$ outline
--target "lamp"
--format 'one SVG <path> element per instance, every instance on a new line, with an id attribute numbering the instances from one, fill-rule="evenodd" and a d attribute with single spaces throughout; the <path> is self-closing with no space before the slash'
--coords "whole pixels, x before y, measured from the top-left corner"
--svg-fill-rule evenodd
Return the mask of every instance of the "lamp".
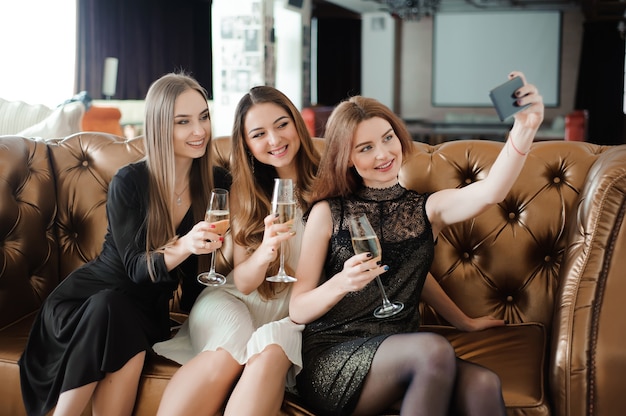
<path id="1" fill-rule="evenodd" d="M 113 57 L 106 57 L 104 63 L 103 76 L 102 91 L 102 95 L 107 99 L 111 99 L 115 95 L 118 67 L 118 59 Z"/>
<path id="2" fill-rule="evenodd" d="M 438 10 L 441 0 L 377 0 L 381 3 L 387 6 L 391 15 L 398 17 L 403 20 L 419 20 L 425 16 L 431 16 Z"/>

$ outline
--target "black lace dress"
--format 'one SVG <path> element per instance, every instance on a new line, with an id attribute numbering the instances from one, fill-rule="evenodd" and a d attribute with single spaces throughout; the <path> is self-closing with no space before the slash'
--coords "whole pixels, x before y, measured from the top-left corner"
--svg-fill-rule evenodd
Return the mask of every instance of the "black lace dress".
<path id="1" fill-rule="evenodd" d="M 297 379 L 298 392 L 311 407 L 322 415 L 350 414 L 356 405 L 366 376 L 378 347 L 388 335 L 417 331 L 420 323 L 418 304 L 425 279 L 432 263 L 434 251 L 433 234 L 425 212 L 425 203 L 428 196 L 405 189 L 398 184 L 390 188 L 380 189 L 365 188 L 349 199 L 328 199 L 332 213 L 333 231 L 324 271 L 325 276 L 333 276 L 342 270 L 344 262 L 354 255 L 347 219 L 351 213 L 365 212 L 379 238 L 382 249 L 382 264 L 388 265 L 390 269 L 380 277 L 390 299 L 402 301 L 406 307 L 398 315 L 382 319 L 374 317 L 373 310 L 382 304 L 381 292 L 374 280 L 361 291 L 349 293 L 334 307 L 318 320 L 306 325 L 303 335 L 303 369 Z"/>

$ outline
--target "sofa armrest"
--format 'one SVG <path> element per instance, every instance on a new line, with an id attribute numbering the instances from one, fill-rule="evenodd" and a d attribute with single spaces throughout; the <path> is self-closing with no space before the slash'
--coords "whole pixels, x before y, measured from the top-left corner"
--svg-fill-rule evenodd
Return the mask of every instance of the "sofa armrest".
<path id="1" fill-rule="evenodd" d="M 623 348 L 626 343 L 626 322 L 623 318 L 626 308 L 626 225 L 624 221 L 626 210 L 626 146 L 618 146 L 603 152 L 589 171 L 586 183 L 581 193 L 577 209 L 573 211 L 575 218 L 570 218 L 568 228 L 569 240 L 560 274 L 560 285 L 556 300 L 552 339 L 552 358 L 550 379 L 555 415 L 608 415 L 615 404 L 623 401 L 623 389 L 626 384 L 626 355 Z"/>

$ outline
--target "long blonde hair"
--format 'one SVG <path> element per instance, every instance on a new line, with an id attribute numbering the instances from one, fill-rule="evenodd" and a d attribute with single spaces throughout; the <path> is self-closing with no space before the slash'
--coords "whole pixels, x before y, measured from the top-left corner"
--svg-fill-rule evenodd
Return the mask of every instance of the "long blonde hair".
<path id="1" fill-rule="evenodd" d="M 300 113 L 288 97 L 275 88 L 267 86 L 256 86 L 242 97 L 237 106 L 231 139 L 231 170 L 233 181 L 231 189 L 231 197 L 236 207 L 231 218 L 231 226 L 234 242 L 252 252 L 257 249 L 263 239 L 264 225 L 263 219 L 271 212 L 271 196 L 274 178 L 279 177 L 274 166 L 261 163 L 255 159 L 246 144 L 245 119 L 249 111 L 255 104 L 272 103 L 284 109 L 294 124 L 301 143 L 300 148 L 295 157 L 297 173 L 298 201 L 303 210 L 308 208 L 308 194 L 319 164 L 320 157 Z M 280 289 L 280 285 L 264 282 L 257 290 L 266 299 L 273 297 Z M 275 273 L 278 269 L 278 259 L 268 267 L 268 273 Z"/>
<path id="2" fill-rule="evenodd" d="M 145 105 L 145 132 L 146 160 L 149 173 L 149 195 L 146 230 L 146 255 L 150 276 L 154 281 L 154 269 L 149 253 L 154 250 L 162 250 L 177 239 L 175 228 L 173 201 L 175 174 L 173 139 L 174 123 L 174 107 L 176 99 L 184 92 L 190 89 L 198 92 L 208 102 L 206 90 L 194 79 L 185 73 L 168 73 L 152 83 L 146 96 Z M 210 138 L 204 156 L 193 160 L 189 179 L 189 185 L 194 222 L 200 221 L 204 217 L 204 213 L 213 184 L 212 159 Z M 202 257 L 198 269 L 208 268 L 207 260 Z"/>
<path id="3" fill-rule="evenodd" d="M 326 126 L 325 135 L 326 144 L 321 160 L 317 177 L 312 186 L 310 194 L 310 202 L 313 203 L 334 196 L 346 196 L 352 193 L 362 185 L 363 181 L 355 169 L 349 167 L 349 163 L 354 135 L 359 124 L 363 121 L 376 117 L 387 120 L 401 143 L 403 158 L 405 162 L 412 151 L 412 138 L 403 121 L 385 105 L 374 99 L 361 96 L 354 96 L 342 102 L 334 109 L 329 118 Z"/>

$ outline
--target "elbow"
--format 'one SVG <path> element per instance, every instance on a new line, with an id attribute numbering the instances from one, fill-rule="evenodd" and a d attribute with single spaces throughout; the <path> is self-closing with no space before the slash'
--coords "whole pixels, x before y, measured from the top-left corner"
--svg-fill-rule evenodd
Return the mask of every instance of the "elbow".
<path id="1" fill-rule="evenodd" d="M 293 298 L 292 298 L 289 305 L 289 316 L 292 321 L 297 324 L 304 324 L 308 323 L 300 313 L 298 313 L 298 309 L 296 305 L 294 305 Z"/>
<path id="2" fill-rule="evenodd" d="M 498 204 L 503 202 L 508 194 L 508 190 L 507 192 L 499 192 L 492 195 L 490 199 L 487 200 L 487 205 L 490 206 Z"/>
<path id="3" fill-rule="evenodd" d="M 235 280 L 235 286 L 239 292 L 240 291 L 243 295 L 249 295 L 257 288 L 247 284 L 243 284 L 242 282 L 238 282 L 236 278 Z"/>

